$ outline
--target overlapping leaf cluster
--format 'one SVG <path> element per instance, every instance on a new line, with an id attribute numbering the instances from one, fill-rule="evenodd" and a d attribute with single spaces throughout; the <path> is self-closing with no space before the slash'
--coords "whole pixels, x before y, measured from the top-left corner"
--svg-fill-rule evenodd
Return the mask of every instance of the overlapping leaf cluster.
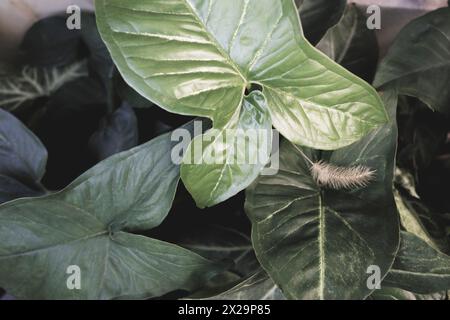
<path id="1" fill-rule="evenodd" d="M 378 65 L 378 48 L 374 33 L 366 28 L 364 12 L 345 1 L 294 1 L 257 0 L 215 1 L 192 0 L 150 1 L 97 0 L 98 28 L 121 75 L 116 73 L 98 36 L 83 40 L 98 48 L 86 59 L 102 90 L 100 102 L 107 111 L 98 129 L 83 142 L 100 162 L 65 187 L 52 192 L 44 187 L 47 150 L 37 137 L 10 113 L 0 110 L 0 200 L 7 203 L 0 206 L 0 287 L 20 298 L 110 299 L 115 298 L 157 298 L 178 292 L 172 296 L 193 299 L 445 299 L 450 288 L 449 227 L 448 178 L 448 157 L 450 58 L 450 11 L 447 7 L 419 17 L 402 30 L 385 58 Z M 280 168 L 275 176 L 258 175 L 265 165 L 174 164 L 171 158 L 172 142 L 168 133 L 137 146 L 143 126 L 151 124 L 153 131 L 166 132 L 188 119 L 160 113 L 157 106 L 175 113 L 211 118 L 214 128 L 236 130 L 235 139 L 225 146 L 210 138 L 211 130 L 197 137 L 207 152 L 233 148 L 241 129 L 278 129 L 284 137 L 279 150 Z M 366 166 L 375 172 L 375 178 L 365 187 L 338 190 L 319 185 L 311 173 L 311 162 L 322 161 L 340 167 Z M 68 290 L 66 269 L 77 264 L 82 270 L 82 290 Z M 369 282 L 370 270 L 380 270 L 381 290 Z M 16 112 L 33 129 L 30 118 Z M 187 190 L 177 188 L 181 177 Z M 199 207 L 215 207 L 199 211 L 188 193 Z M 374 83 L 378 93 L 362 79 Z M 192 122 L 183 127 L 193 133 Z M 45 119 L 48 107 L 38 114 Z"/>

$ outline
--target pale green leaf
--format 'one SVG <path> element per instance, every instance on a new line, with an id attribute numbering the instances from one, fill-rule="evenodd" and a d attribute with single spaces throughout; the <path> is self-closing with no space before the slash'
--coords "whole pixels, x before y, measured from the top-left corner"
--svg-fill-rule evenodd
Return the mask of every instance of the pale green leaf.
<path id="1" fill-rule="evenodd" d="M 271 150 L 272 135 L 270 118 L 264 97 L 259 93 L 255 91 L 245 98 L 241 111 L 230 123 L 220 130 L 214 128 L 193 140 L 186 153 L 181 170 L 181 176 L 187 189 L 193 196 L 200 208 L 209 207 L 219 203 L 233 196 L 250 185 L 268 162 Z"/>
<path id="2" fill-rule="evenodd" d="M 252 0 L 213 1 L 199 0 L 145 1 L 98 0 L 95 5 L 100 32 L 125 80 L 142 95 L 168 110 L 176 113 L 209 117 L 214 120 L 214 128 L 223 128 L 232 120 L 243 103 L 245 90 L 252 84 L 262 85 L 274 126 L 285 136 L 295 143 L 321 149 L 334 149 L 348 145 L 360 139 L 373 129 L 386 122 L 387 115 L 377 94 L 369 85 L 333 62 L 310 45 L 303 36 L 294 1 Z"/>

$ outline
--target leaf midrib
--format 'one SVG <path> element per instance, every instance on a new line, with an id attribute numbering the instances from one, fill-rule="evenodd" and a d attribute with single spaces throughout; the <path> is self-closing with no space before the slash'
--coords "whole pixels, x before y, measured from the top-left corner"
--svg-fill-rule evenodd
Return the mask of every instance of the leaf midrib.
<path id="1" fill-rule="evenodd" d="M 62 246 L 64 246 L 83 241 L 88 240 L 106 235 L 110 233 L 106 225 L 101 221 L 96 216 L 80 207 L 73 204 L 69 202 L 58 199 L 50 199 L 50 198 L 45 201 L 54 202 L 62 202 L 69 207 L 71 207 L 80 212 L 87 215 L 103 226 L 104 230 L 89 234 L 84 236 L 80 238 L 71 239 L 70 241 L 59 243 L 54 243 L 38 248 L 30 250 L 12 254 L 0 256 L 0 260 L 3 259 L 13 258 L 19 256 L 37 253 L 37 252 L 49 250 Z"/>
<path id="2" fill-rule="evenodd" d="M 306 198 L 310 198 L 317 195 L 318 201 L 317 209 L 319 214 L 318 220 L 319 218 L 319 233 L 317 241 L 319 246 L 319 269 L 318 290 L 319 300 L 326 300 L 325 293 L 326 267 L 326 252 L 325 248 L 327 239 L 326 238 L 326 211 L 334 212 L 335 215 L 344 223 L 349 227 L 351 231 L 355 233 L 367 246 L 371 251 L 371 255 L 374 255 L 372 249 L 362 236 L 355 230 L 347 225 L 350 224 L 336 211 L 323 204 L 323 196 L 322 191 L 321 193 L 315 194 Z M 292 201 L 287 204 L 289 205 L 292 204 Z"/>
<path id="3" fill-rule="evenodd" d="M 64 246 L 83 241 L 88 240 L 106 235 L 110 232 L 106 231 L 97 232 L 97 233 L 90 234 L 81 238 L 72 239 L 72 240 L 65 242 L 53 244 L 30 250 L 12 254 L 1 256 L 0 255 L 0 260 L 13 258 L 25 255 L 34 254 L 39 252 L 44 251 L 50 250 L 61 246 Z"/>
<path id="4" fill-rule="evenodd" d="M 319 261 L 319 272 L 320 270 L 319 279 L 319 296 L 320 300 L 324 300 L 325 282 L 325 269 L 326 265 L 325 254 L 325 245 L 326 237 L 325 230 L 326 226 L 325 217 L 325 208 L 322 202 L 322 194 L 318 194 L 319 204 L 318 202 L 319 210 L 319 256 L 320 254 Z"/>

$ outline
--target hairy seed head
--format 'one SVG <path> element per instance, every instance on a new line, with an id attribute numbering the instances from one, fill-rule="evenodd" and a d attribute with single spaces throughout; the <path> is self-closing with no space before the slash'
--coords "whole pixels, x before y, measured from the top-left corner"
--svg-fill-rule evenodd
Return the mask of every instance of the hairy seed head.
<path id="1" fill-rule="evenodd" d="M 350 189 L 367 186 L 375 177 L 376 171 L 361 165 L 350 167 L 341 167 L 330 164 L 323 161 L 312 163 L 311 170 L 312 176 L 318 185 L 338 190 L 341 189 Z"/>

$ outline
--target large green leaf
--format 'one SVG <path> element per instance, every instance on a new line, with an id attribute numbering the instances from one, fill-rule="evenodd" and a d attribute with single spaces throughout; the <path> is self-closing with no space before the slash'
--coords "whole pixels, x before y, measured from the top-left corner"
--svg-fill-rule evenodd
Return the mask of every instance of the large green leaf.
<path id="1" fill-rule="evenodd" d="M 398 220 L 392 190 L 392 185 L 397 135 L 396 124 L 392 121 L 356 144 L 331 153 L 323 153 L 321 157 L 319 152 L 304 148 L 302 152 L 314 161 L 322 159 L 339 166 L 363 165 L 376 170 L 376 178 L 367 187 L 354 190 L 332 190 L 319 187 L 311 175 L 310 164 L 300 152 L 300 148 L 288 143 L 283 144 L 280 151 L 280 170 L 277 176 L 261 176 L 247 191 L 246 210 L 253 224 L 252 238 L 257 256 L 262 265 L 288 298 L 295 299 L 363 299 L 373 291 L 367 287 L 368 266 L 376 265 L 380 267 L 383 276 L 387 273 L 393 262 L 398 248 L 399 234 Z M 390 111 L 392 119 L 395 119 L 396 92 L 385 92 L 383 96 Z"/>
<path id="2" fill-rule="evenodd" d="M 193 196 L 200 208 L 209 207 L 219 203 L 233 196 L 250 185 L 269 161 L 271 150 L 272 131 L 270 117 L 264 97 L 259 92 L 252 92 L 244 101 L 241 112 L 221 130 L 213 128 L 202 136 L 197 137 L 190 145 L 186 153 L 181 170 L 181 176 L 186 187 Z M 201 149 L 197 146 L 201 145 Z"/>
<path id="3" fill-rule="evenodd" d="M 366 83 L 334 63 L 311 46 L 303 37 L 296 8 L 292 1 L 255 0 L 211 1 L 200 0 L 142 1 L 100 0 L 95 2 L 99 29 L 124 79 L 142 95 L 168 110 L 177 113 L 209 117 L 214 120 L 214 127 L 221 128 L 234 118 L 244 99 L 244 90 L 254 84 L 261 85 L 271 113 L 274 126 L 294 143 L 322 149 L 334 149 L 351 144 L 379 125 L 386 122 L 387 116 L 376 92 Z"/>
<path id="4" fill-rule="evenodd" d="M 43 190 L 40 182 L 44 175 L 47 159 L 47 153 L 46 149 L 35 135 L 29 130 L 17 119 L 12 115 L 4 110 L 0 109 L 0 203 L 20 197 L 36 195 L 42 194 Z"/>
<path id="5" fill-rule="evenodd" d="M 410 233 L 406 232 L 401 232 L 401 246 L 393 266 L 384 281 L 385 285 L 423 294 L 434 293 L 440 291 L 445 291 L 450 289 L 450 257 L 437 251 L 428 245 L 425 241 Z"/>
<path id="6" fill-rule="evenodd" d="M 316 47 L 332 59 L 353 73 L 359 76 L 369 82 L 372 82 L 378 62 L 378 45 L 374 30 L 368 29 L 366 24 L 367 18 L 363 12 L 354 4 L 347 6 L 343 16 L 339 23 L 328 31 Z"/>
<path id="7" fill-rule="evenodd" d="M 336 25 L 339 21 L 344 13 L 347 1 L 345 0 L 296 0 L 296 4 L 298 5 L 305 36 L 312 44 L 316 44 L 320 41 L 327 31 L 330 28 Z"/>
<path id="8" fill-rule="evenodd" d="M 28 298 L 63 299 L 104 299 L 124 297 L 155 297 L 180 289 L 189 290 L 194 289 L 218 271 L 219 266 L 183 248 L 161 241 L 132 234 L 124 230 L 149 229 L 158 226 L 167 215 L 174 197 L 179 177 L 179 167 L 173 164 L 170 158 L 172 143 L 169 133 L 139 147 L 112 157 L 88 171 L 61 192 L 45 197 L 12 201 L 0 207 L 0 286 L 15 296 Z M 69 290 L 66 284 L 68 279 L 67 268 L 72 265 L 79 266 L 81 273 L 81 290 Z"/>
<path id="9" fill-rule="evenodd" d="M 397 87 L 400 93 L 420 98 L 425 103 L 432 109 L 447 113 L 450 113 L 450 89 L 449 85 L 450 79 L 450 8 L 442 8 L 418 18 L 406 26 L 399 34 L 379 68 L 374 84 L 378 87 L 389 85 Z"/>
<path id="10" fill-rule="evenodd" d="M 297 10 L 293 0 L 284 1 L 262 0 L 202 0 L 142 1 L 100 0 L 95 2 L 99 29 L 123 78 L 140 94 L 167 110 L 175 113 L 207 117 L 213 120 L 213 128 L 221 130 L 234 126 L 242 108 L 246 106 L 246 91 L 261 87 L 274 125 L 285 137 L 298 144 L 321 149 L 334 149 L 348 145 L 360 139 L 373 129 L 386 121 L 387 115 L 377 94 L 372 87 L 333 62 L 310 45 L 303 36 Z M 255 175 L 253 169 L 233 177 L 229 175 L 221 182 L 222 171 L 230 166 L 219 167 L 206 182 L 198 176 L 211 169 L 200 162 L 197 167 L 183 170 L 183 181 L 201 207 L 213 205 L 230 197 L 245 188 Z"/>

